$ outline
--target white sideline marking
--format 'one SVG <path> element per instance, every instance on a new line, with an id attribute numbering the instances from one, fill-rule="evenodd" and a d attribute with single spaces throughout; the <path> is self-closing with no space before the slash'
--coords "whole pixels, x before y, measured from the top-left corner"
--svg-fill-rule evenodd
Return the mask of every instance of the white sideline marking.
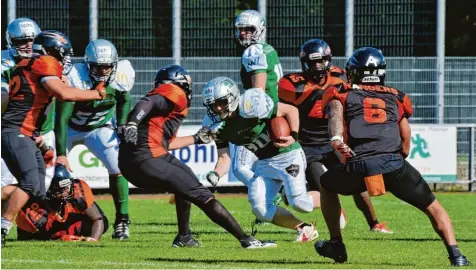
<path id="1" fill-rule="evenodd" d="M 49 263 L 68 264 L 70 265 L 75 264 L 91 264 L 114 265 L 129 265 L 136 266 L 140 265 L 143 266 L 149 266 L 164 267 L 171 266 L 162 263 L 146 262 L 123 262 L 101 261 L 96 261 L 92 262 L 90 261 L 86 262 L 82 261 L 62 260 L 44 260 L 22 259 L 3 259 L 2 257 L 2 262 L 17 263 L 40 263 L 45 264 Z M 191 265 L 187 265 L 187 268 L 207 269 L 208 268 L 223 268 L 220 264 L 202 264 L 205 266 L 199 266 L 194 263 L 189 264 Z M 176 263 L 180 263 L 178 260 Z M 226 267 L 230 269 L 230 267 Z"/>

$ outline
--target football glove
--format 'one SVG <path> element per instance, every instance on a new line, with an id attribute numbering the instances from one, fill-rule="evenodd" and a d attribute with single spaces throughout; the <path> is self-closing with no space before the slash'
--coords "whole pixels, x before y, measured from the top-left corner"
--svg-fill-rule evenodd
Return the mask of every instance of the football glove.
<path id="1" fill-rule="evenodd" d="M 211 130 L 207 127 L 202 127 L 195 135 L 193 135 L 195 144 L 207 144 L 211 142 L 212 141 L 212 137 Z"/>
<path id="2" fill-rule="evenodd" d="M 218 183 L 220 179 L 220 177 L 217 172 L 213 171 L 211 171 L 207 173 L 206 178 L 209 183 L 213 186 L 215 187 Z"/>
<path id="3" fill-rule="evenodd" d="M 128 122 L 125 126 L 123 130 L 121 138 L 125 143 L 129 143 L 136 144 L 137 142 L 137 138 L 138 134 L 137 129 L 137 124 L 134 122 Z"/>

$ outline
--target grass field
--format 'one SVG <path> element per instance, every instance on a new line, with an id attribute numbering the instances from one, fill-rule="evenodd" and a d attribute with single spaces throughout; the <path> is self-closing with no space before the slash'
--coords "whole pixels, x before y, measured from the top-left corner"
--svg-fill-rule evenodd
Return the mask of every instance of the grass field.
<path id="1" fill-rule="evenodd" d="M 427 217 L 412 207 L 401 202 L 391 195 L 372 199 L 381 222 L 385 220 L 396 233 L 389 235 L 383 235 L 369 232 L 367 224 L 350 197 L 342 197 L 343 205 L 346 210 L 349 221 L 344 233 L 349 259 L 347 264 L 334 264 L 331 260 L 317 256 L 312 243 L 302 244 L 294 243 L 295 233 L 270 225 L 259 226 L 258 238 L 276 240 L 278 248 L 271 249 L 249 250 L 242 249 L 235 239 L 209 220 L 195 207 L 192 211 L 192 224 L 194 231 L 200 234 L 200 241 L 204 247 L 197 249 L 176 249 L 169 247 L 176 233 L 175 207 L 167 204 L 168 199 L 161 196 L 155 199 L 148 197 L 134 196 L 129 204 L 132 222 L 130 241 L 120 242 L 111 240 L 111 228 L 103 237 L 100 243 L 23 242 L 14 242 L 14 228 L 9 236 L 8 247 L 1 250 L 1 268 L 185 268 L 189 269 L 196 268 L 212 269 L 221 268 L 449 268 L 446 250 L 432 229 Z M 452 219 L 461 250 L 476 264 L 476 194 L 460 193 L 438 193 L 437 197 L 447 209 Z M 250 224 L 254 218 L 251 213 L 245 196 L 235 196 L 217 195 L 249 233 L 251 228 Z M 316 221 L 322 240 L 329 237 L 319 209 L 314 214 L 298 215 L 306 221 Z M 113 220 L 113 202 L 107 199 L 98 202 Z"/>

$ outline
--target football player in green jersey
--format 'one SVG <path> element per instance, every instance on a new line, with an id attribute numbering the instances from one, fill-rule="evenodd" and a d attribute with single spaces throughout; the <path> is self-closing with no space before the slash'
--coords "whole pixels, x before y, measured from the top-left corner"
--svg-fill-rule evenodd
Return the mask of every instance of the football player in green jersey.
<path id="1" fill-rule="evenodd" d="M 272 223 L 279 226 L 296 230 L 298 234 L 296 241 L 303 242 L 314 240 L 319 235 L 314 224 L 305 223 L 298 219 L 289 211 L 273 204 L 275 196 L 283 185 L 290 206 L 297 211 L 307 213 L 311 212 L 316 204 L 313 197 L 314 193 L 308 193 L 306 189 L 305 171 L 306 167 L 305 155 L 300 145 L 297 141 L 297 132 L 299 128 L 299 118 L 297 109 L 293 106 L 278 102 L 276 102 L 259 88 L 250 88 L 241 96 L 235 81 L 225 77 L 218 77 L 207 83 L 202 92 L 207 113 L 202 125 L 209 127 L 218 149 L 218 160 L 214 171 L 207 175 L 207 180 L 216 186 L 221 176 L 227 173 L 230 163 L 228 143 L 244 147 L 255 154 L 258 159 L 253 170 L 254 174 L 248 183 L 248 196 L 254 215 L 261 221 Z M 278 116 L 285 117 L 290 124 L 292 136 L 281 137 L 279 142 L 271 142 L 268 132 L 268 120 Z"/>
<path id="2" fill-rule="evenodd" d="M 116 216 L 112 238 L 122 240 L 129 238 L 129 226 L 130 222 L 128 212 L 128 182 L 121 173 L 118 166 L 118 151 L 119 141 L 117 133 L 125 123 L 131 107 L 130 91 L 133 86 L 135 78 L 135 72 L 129 60 L 119 60 L 116 48 L 109 40 L 99 39 L 90 42 L 85 51 L 85 63 L 77 63 L 68 76 L 71 86 L 86 90 L 106 86 L 107 95 L 105 99 L 100 101 L 80 102 L 73 103 L 69 102 L 57 103 L 56 129 L 58 156 L 57 162 L 64 165 L 70 170 L 69 164 L 66 158 L 67 150 L 71 150 L 76 144 L 84 144 L 106 167 L 109 173 L 109 185 L 114 201 L 116 212 Z"/>

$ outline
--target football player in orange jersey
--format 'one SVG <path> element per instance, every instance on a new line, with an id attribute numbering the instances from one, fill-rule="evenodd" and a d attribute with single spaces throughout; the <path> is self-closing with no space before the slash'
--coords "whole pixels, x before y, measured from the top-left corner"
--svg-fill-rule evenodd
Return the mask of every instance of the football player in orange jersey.
<path id="1" fill-rule="evenodd" d="M 8 107 L 2 116 L 1 144 L 2 151 L 1 155 L 7 166 L 18 182 L 18 187 L 9 194 L 6 199 L 6 207 L 2 208 L 1 231 L 1 242 L 3 246 L 14 217 L 31 197 L 42 200 L 45 195 L 45 160 L 50 160 L 51 155 L 45 155 L 49 152 L 37 148 L 36 144 L 40 129 L 45 120 L 54 96 L 63 101 L 76 101 L 101 100 L 105 98 L 106 92 L 103 86 L 97 87 L 96 91 L 85 91 L 67 86 L 61 79 L 71 66 L 70 57 L 73 53 L 70 41 L 67 36 L 60 32 L 51 30 L 41 32 L 35 38 L 33 44 L 33 51 L 38 54 L 29 59 L 24 59 L 18 63 L 12 72 L 9 87 L 10 91 Z"/>
<path id="2" fill-rule="evenodd" d="M 278 85 L 280 101 L 296 106 L 299 110 L 300 120 L 299 142 L 300 142 L 306 155 L 307 162 L 306 177 L 310 190 L 315 191 L 320 191 L 320 179 L 326 170 L 333 166 L 339 165 L 339 160 L 329 143 L 328 122 L 327 116 L 322 110 L 322 97 L 326 89 L 334 85 L 340 85 L 345 84 L 345 72 L 340 68 L 331 63 L 332 55 L 330 47 L 324 40 L 318 39 L 312 39 L 307 41 L 301 46 L 300 57 L 302 72 L 291 73 L 286 75 L 280 80 Z M 365 217 L 371 232 L 393 233 L 386 227 L 385 223 L 379 223 L 367 191 L 353 196 L 356 206 L 361 210 Z M 344 212 L 341 213 L 340 224 L 341 230 L 345 227 L 346 220 Z"/>
<path id="3" fill-rule="evenodd" d="M 57 239 L 65 241 L 98 241 L 102 235 L 107 231 L 108 225 L 108 221 L 102 210 L 95 202 L 91 189 L 85 181 L 73 178 L 65 166 L 58 164 L 55 167 L 55 173 L 48 191 L 46 200 L 38 202 L 33 200 L 25 206 L 16 218 L 16 222 L 18 226 L 18 240 L 55 240 Z"/>

